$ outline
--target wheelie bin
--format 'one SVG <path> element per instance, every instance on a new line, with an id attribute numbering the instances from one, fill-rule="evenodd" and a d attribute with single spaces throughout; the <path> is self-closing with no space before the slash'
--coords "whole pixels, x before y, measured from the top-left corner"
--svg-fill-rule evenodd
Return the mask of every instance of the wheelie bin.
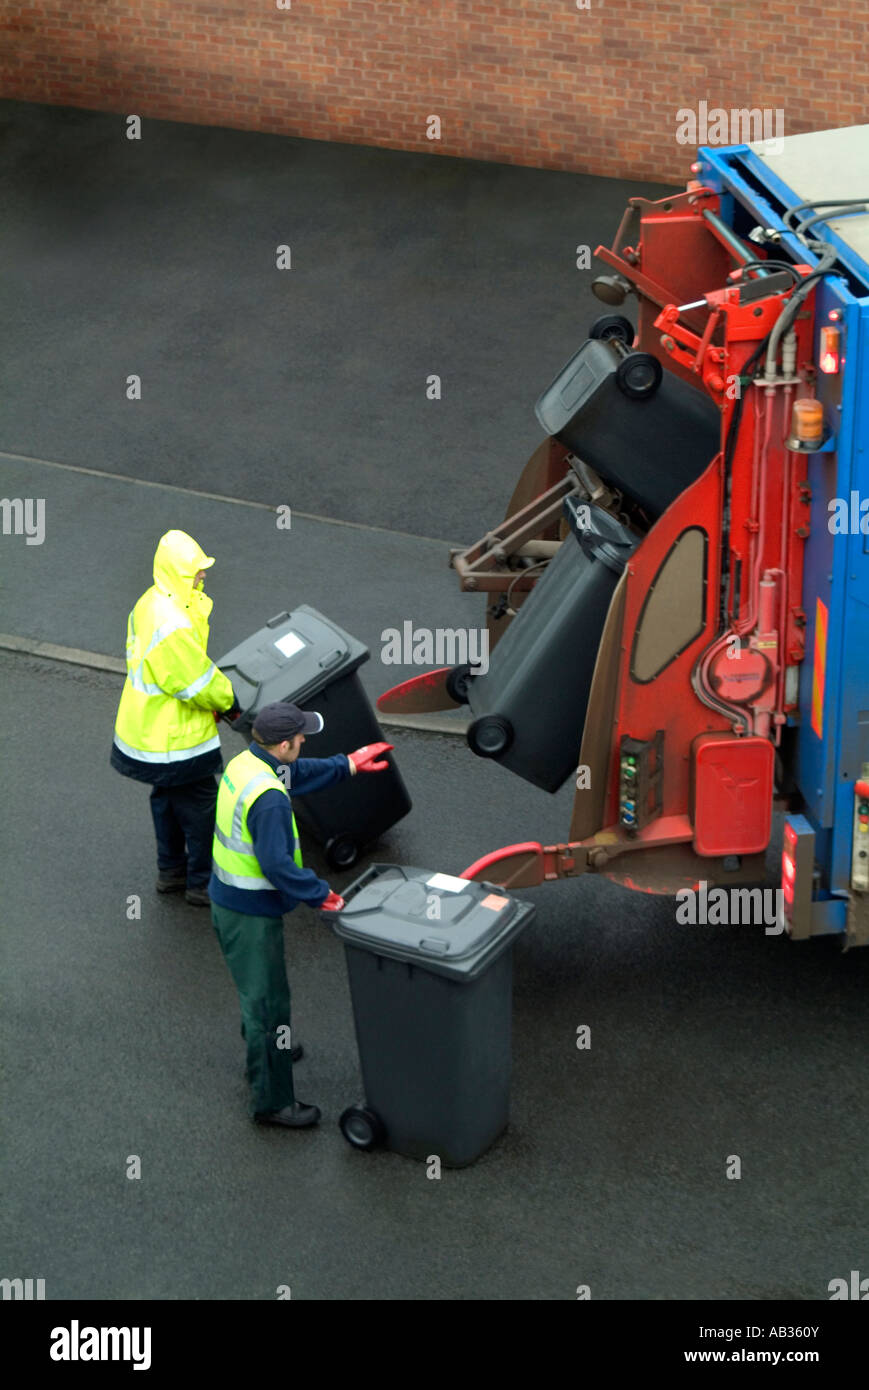
<path id="1" fill-rule="evenodd" d="M 479 756 L 493 759 L 545 791 L 555 792 L 576 769 L 597 653 L 615 587 L 640 538 L 603 509 L 567 498 L 563 509 L 571 530 L 491 655 L 487 673 L 467 679 L 467 697 L 474 719 L 467 731 L 468 745 Z"/>
<path id="2" fill-rule="evenodd" d="M 651 353 L 634 351 L 619 337 L 589 338 L 563 368 L 536 404 L 536 416 L 543 427 L 598 473 L 604 482 L 641 507 L 650 521 L 656 520 L 684 489 L 703 474 L 720 448 L 720 414 L 711 397 L 667 371 Z"/>
<path id="3" fill-rule="evenodd" d="M 324 727 L 306 746 L 304 755 L 323 757 L 350 752 L 367 744 L 383 741 L 383 734 L 356 671 L 370 655 L 365 645 L 313 608 L 302 604 L 291 613 L 284 611 L 269 620 L 260 630 L 220 658 L 216 664 L 231 681 L 244 714 L 233 728 L 248 737 L 259 709 L 278 700 L 314 708 L 323 715 Z M 409 794 L 390 752 L 389 768 L 376 776 L 354 778 L 294 800 L 294 810 L 300 822 L 324 848 L 327 860 L 335 870 L 352 866 L 362 850 L 412 809 Z"/>
<path id="4" fill-rule="evenodd" d="M 493 886 L 413 867 L 374 864 L 343 892 L 346 906 L 338 913 L 323 913 L 345 948 L 365 1100 L 344 1110 L 339 1123 L 347 1142 L 361 1150 L 380 1146 L 426 1162 L 436 1156 L 444 1167 L 463 1167 L 475 1161 L 508 1126 L 511 1064 L 512 945 L 536 910 Z"/>

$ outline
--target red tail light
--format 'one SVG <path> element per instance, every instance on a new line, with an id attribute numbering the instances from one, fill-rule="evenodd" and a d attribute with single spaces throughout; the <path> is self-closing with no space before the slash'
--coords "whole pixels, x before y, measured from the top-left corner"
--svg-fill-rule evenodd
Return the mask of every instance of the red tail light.
<path id="1" fill-rule="evenodd" d="M 820 371 L 825 374 L 835 374 L 839 372 L 840 358 L 840 330 L 836 327 L 824 326 L 820 332 L 819 359 Z"/>

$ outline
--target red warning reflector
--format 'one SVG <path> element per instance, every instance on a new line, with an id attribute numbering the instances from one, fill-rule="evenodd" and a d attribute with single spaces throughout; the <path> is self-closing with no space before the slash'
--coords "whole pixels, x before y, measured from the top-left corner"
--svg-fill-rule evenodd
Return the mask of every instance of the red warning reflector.
<path id="1" fill-rule="evenodd" d="M 782 863 L 782 913 L 785 927 L 792 939 L 804 939 L 812 935 L 813 879 L 815 833 L 807 819 L 799 814 L 787 818 L 784 829 Z"/>
<path id="2" fill-rule="evenodd" d="M 771 741 L 760 737 L 743 737 L 723 733 L 702 735 L 694 741 L 693 809 L 694 829 L 694 850 L 700 855 L 711 857 L 716 856 L 759 853 L 766 849 L 770 838 L 774 784 L 774 750 Z"/>

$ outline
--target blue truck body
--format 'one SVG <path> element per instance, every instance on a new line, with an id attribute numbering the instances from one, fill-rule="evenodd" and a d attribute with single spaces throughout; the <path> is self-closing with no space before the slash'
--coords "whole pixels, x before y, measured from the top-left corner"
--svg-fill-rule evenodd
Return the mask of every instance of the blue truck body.
<path id="1" fill-rule="evenodd" d="M 803 607 L 806 617 L 806 658 L 801 670 L 795 758 L 791 771 L 803 806 L 787 820 L 805 836 L 807 823 L 814 833 L 811 934 L 846 931 L 856 875 L 855 783 L 869 773 L 869 258 L 869 212 L 854 211 L 814 223 L 812 236 L 832 244 L 840 254 L 836 271 L 819 281 L 815 305 L 816 363 L 822 326 L 835 322 L 841 330 L 840 368 L 835 374 L 818 373 L 815 390 L 834 431 L 819 451 L 806 457 L 812 517 L 804 557 Z M 816 262 L 783 213 L 812 199 L 869 197 L 869 125 L 846 130 L 722 148 L 702 147 L 698 155 L 698 178 L 721 195 L 721 219 L 744 237 L 753 225 L 764 229 L 797 262 L 812 265 Z M 847 501 L 851 528 L 847 534 L 832 533 L 834 499 Z M 783 147 L 788 159 L 766 152 L 770 145 Z M 802 142 L 803 158 L 793 161 L 798 142 Z"/>

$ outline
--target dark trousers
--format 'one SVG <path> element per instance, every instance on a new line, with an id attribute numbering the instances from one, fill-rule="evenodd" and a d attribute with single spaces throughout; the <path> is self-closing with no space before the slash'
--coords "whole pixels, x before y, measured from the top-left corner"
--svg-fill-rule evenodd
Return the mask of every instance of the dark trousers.
<path id="1" fill-rule="evenodd" d="M 247 1048 L 247 1076 L 250 1087 L 250 1114 L 274 1112 L 294 1103 L 293 1070 L 290 1052 L 290 991 L 286 970 L 282 919 L 237 913 L 211 902 L 211 915 L 221 949 L 239 994 L 242 1020 L 242 1032 Z"/>
<path id="2" fill-rule="evenodd" d="M 213 775 L 187 784 L 167 787 L 154 786 L 151 791 L 150 802 L 157 842 L 159 872 L 169 874 L 186 870 L 188 887 L 207 890 L 211 875 L 212 851 L 218 783 Z"/>

